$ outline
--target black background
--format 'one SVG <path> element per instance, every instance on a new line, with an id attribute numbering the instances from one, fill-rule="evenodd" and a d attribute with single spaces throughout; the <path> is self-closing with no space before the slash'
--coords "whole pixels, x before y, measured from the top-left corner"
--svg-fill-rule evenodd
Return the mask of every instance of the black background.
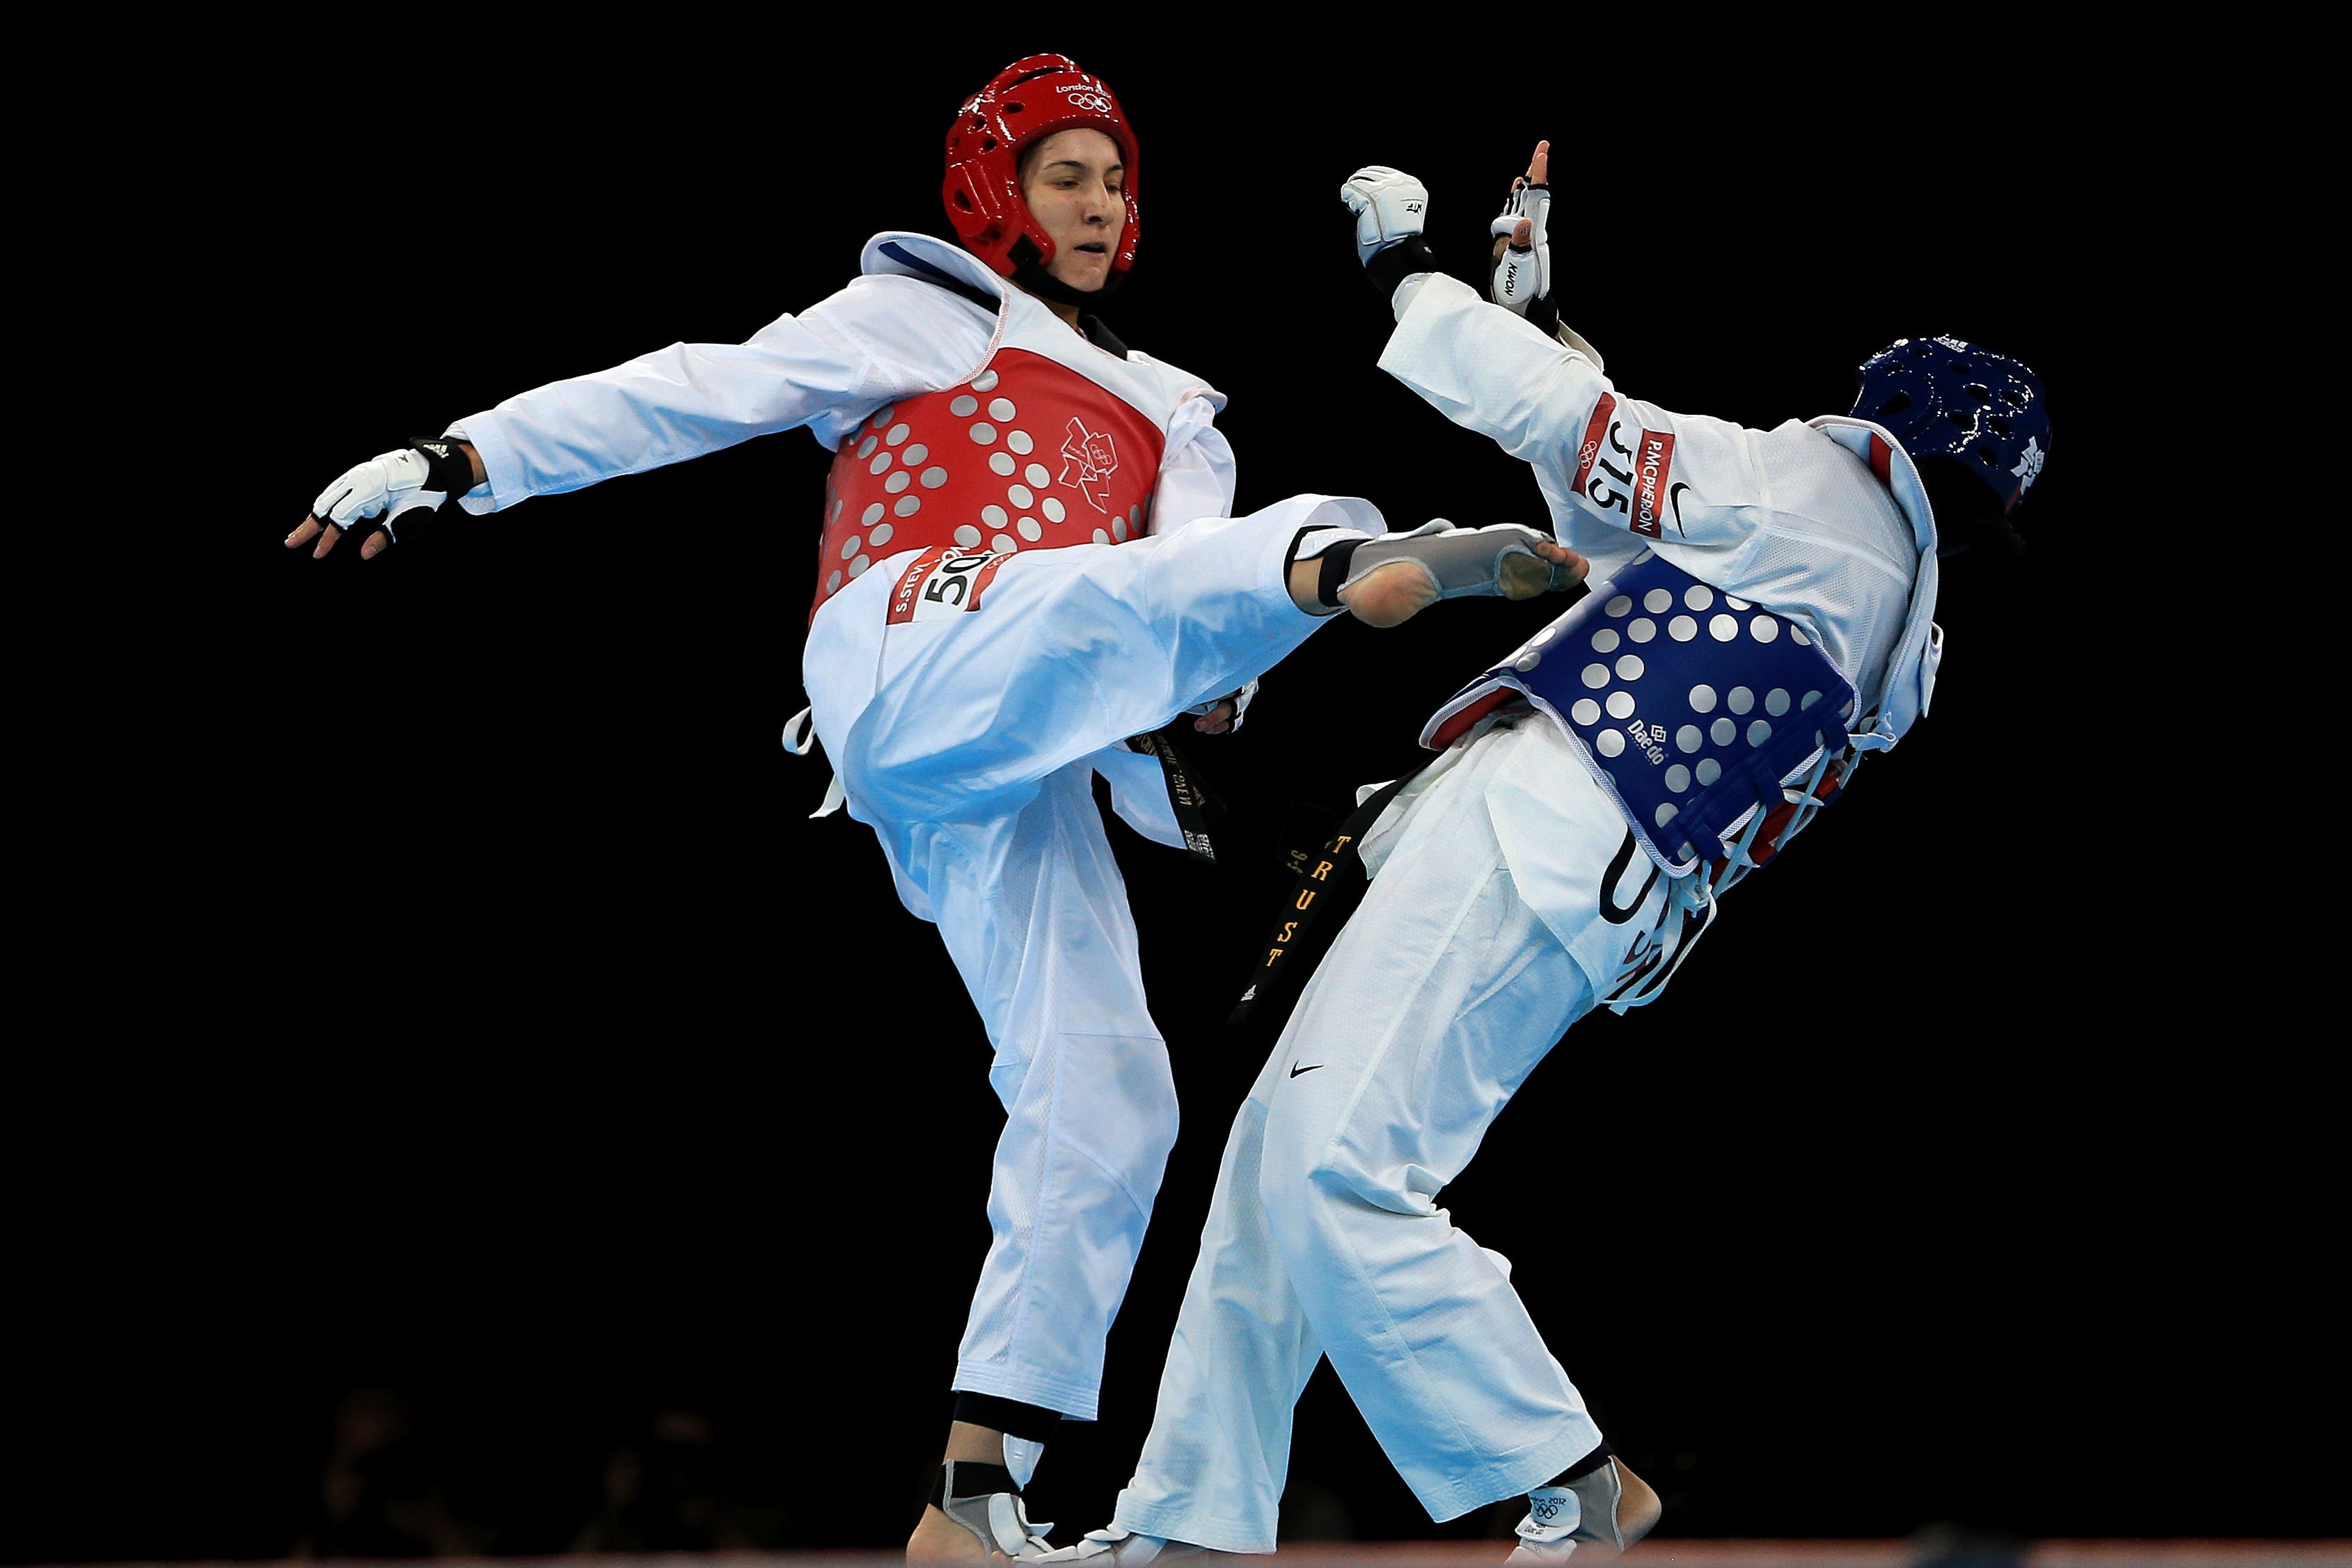
<path id="1" fill-rule="evenodd" d="M 955 37 L 879 14 L 843 15 L 844 43 L 772 28 L 549 37 L 477 27 L 431 71 L 403 33 L 292 39 L 303 68 L 233 73 L 157 158 L 184 180 L 187 298 L 126 334 L 127 428 L 172 399 L 195 504 L 141 564 L 158 592 L 111 662 L 66 677 L 100 715 L 64 882 L 77 923 L 35 985 L 63 998 L 57 1087 L 18 1100 L 18 1297 L 37 1316 L 9 1372 L 10 1558 L 275 1554 L 305 1529 L 335 1398 L 373 1382 L 415 1397 L 463 1495 L 518 1550 L 561 1549 L 614 1433 L 666 1404 L 709 1413 L 740 1487 L 787 1511 L 797 1543 L 880 1546 L 902 1535 L 938 1450 L 996 1126 L 981 1030 L 930 931 L 898 907 L 870 835 L 845 817 L 812 822 L 824 770 L 786 756 L 825 453 L 797 432 L 482 520 L 459 516 L 378 561 L 296 557 L 278 542 L 341 467 L 517 392 L 679 340 L 732 341 L 840 287 L 875 230 L 939 231 L 939 142 L 960 99 L 1017 53 L 1064 47 L 1113 82 L 1140 132 L 1141 264 L 1107 316 L 1124 338 L 1220 385 L 1245 510 L 1302 489 L 1367 495 L 1397 524 L 1541 518 L 1528 474 L 1373 369 L 1387 319 L 1358 275 L 1336 187 L 1365 161 L 1422 174 L 1440 256 L 1472 277 L 1494 203 L 1538 136 L 1553 139 L 1559 298 L 1626 393 L 1759 426 L 1847 408 L 1858 359 L 1901 334 L 1979 338 L 2042 373 L 2057 425 L 2021 570 L 1954 563 L 1936 710 L 1785 862 L 1748 887 L 1666 1000 L 1581 1024 L 1507 1111 L 1446 1207 L 1517 1264 L 1517 1283 L 1622 1452 L 1666 1495 L 1670 1534 L 1887 1535 L 1945 1521 L 2026 1535 L 2345 1533 L 2317 1392 L 2335 1363 L 2315 1336 L 2321 1164 L 2298 1025 L 2266 969 L 2296 903 L 2236 836 L 2228 768 L 2183 753 L 2182 715 L 2217 724 L 2167 464 L 2133 413 L 2164 392 L 2116 347 L 2136 308 L 2168 118 L 2114 61 L 2021 51 L 1987 72 L 1944 30 L 1880 31 L 1860 60 L 1823 21 L 1714 32 L 1643 14 L 1496 47 L 1479 19 L 1349 24 L 1322 44 L 1018 25 Z M 1138 1445 L 1226 1121 L 1269 1042 L 1221 1022 L 1279 892 L 1285 815 L 1398 772 L 1430 707 L 1560 608 L 1465 602 L 1389 632 L 1334 623 L 1271 675 L 1243 734 L 1197 749 L 1234 810 L 1212 870 L 1114 829 L 1187 1119 L 1111 1353 L 1101 1421 L 1056 1439 L 1032 1511 L 1079 1530 L 1102 1522 Z M 1490 1516 L 1430 1527 L 1326 1375 L 1302 1407 L 1292 1517 L 1321 1533 L 1484 1533 Z"/>

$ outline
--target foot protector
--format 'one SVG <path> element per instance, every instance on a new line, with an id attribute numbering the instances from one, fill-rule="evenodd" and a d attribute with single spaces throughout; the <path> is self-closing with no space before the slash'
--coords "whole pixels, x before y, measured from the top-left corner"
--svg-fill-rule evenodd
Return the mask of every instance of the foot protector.
<path id="1" fill-rule="evenodd" d="M 1621 1473 L 1603 1448 L 1601 1463 L 1571 1479 L 1533 1489 L 1529 1494 L 1530 1513 L 1515 1529 L 1519 1542 L 1506 1562 L 1521 1564 L 1564 1562 L 1580 1542 L 1604 1547 L 1612 1553 L 1622 1552 L 1629 1543 L 1621 1530 L 1619 1507 L 1623 1491 Z"/>
<path id="2" fill-rule="evenodd" d="M 929 1500 L 952 1521 L 974 1534 L 989 1555 L 1030 1561 L 1045 1556 L 1050 1550 L 1046 1538 L 1053 1527 L 1051 1522 L 1033 1523 L 1026 1519 L 1024 1504 L 1011 1471 L 1005 1467 L 982 1462 L 945 1460 Z"/>
<path id="3" fill-rule="evenodd" d="M 1097 1568 L 1138 1568 L 1141 1565 L 1200 1555 L 1202 1547 L 1139 1534 L 1115 1525 L 1090 1532 L 1073 1546 L 1054 1551 L 1039 1561 L 1049 1563 L 1093 1563 Z"/>
<path id="4" fill-rule="evenodd" d="M 1459 528 L 1439 518 L 1412 531 L 1363 541 L 1353 549 L 1340 589 L 1349 588 L 1381 566 L 1402 560 L 1414 563 L 1426 574 L 1441 599 L 1473 596 L 1525 599 L 1569 583 L 1567 577 L 1532 548 L 1548 536 L 1518 524 L 1496 524 L 1476 528 Z"/>

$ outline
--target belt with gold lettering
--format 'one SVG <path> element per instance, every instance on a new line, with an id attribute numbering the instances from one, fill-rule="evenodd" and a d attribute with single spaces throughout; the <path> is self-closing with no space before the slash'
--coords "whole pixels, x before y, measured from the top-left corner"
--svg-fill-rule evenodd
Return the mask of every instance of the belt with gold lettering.
<path id="1" fill-rule="evenodd" d="M 1440 753 L 1433 753 L 1363 801 L 1323 843 L 1320 852 L 1307 857 L 1287 901 L 1281 909 L 1249 983 L 1228 1019 L 1228 1024 L 1241 1024 L 1263 1006 L 1275 1006 L 1277 1030 L 1347 915 L 1360 903 L 1369 882 L 1360 856 L 1360 840 L 1403 788 Z"/>

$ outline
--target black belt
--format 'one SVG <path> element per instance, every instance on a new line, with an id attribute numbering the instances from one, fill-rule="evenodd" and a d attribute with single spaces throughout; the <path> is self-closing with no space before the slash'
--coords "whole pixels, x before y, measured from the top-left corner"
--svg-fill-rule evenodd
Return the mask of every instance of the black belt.
<path id="1" fill-rule="evenodd" d="M 1129 748 L 1157 758 L 1162 766 L 1171 808 L 1189 853 L 1198 860 L 1213 864 L 1216 859 L 1208 831 L 1210 824 L 1225 815 L 1225 807 L 1175 744 L 1174 734 L 1181 718 L 1158 731 L 1129 737 Z"/>
<path id="2" fill-rule="evenodd" d="M 1326 840 L 1319 853 L 1309 857 L 1280 913 L 1250 981 L 1229 1017 L 1228 1024 L 1241 1024 L 1263 1006 L 1274 1006 L 1277 1030 L 1349 913 L 1360 903 L 1370 882 L 1360 854 L 1360 840 L 1407 784 L 1442 753 L 1433 753 L 1364 800 Z"/>

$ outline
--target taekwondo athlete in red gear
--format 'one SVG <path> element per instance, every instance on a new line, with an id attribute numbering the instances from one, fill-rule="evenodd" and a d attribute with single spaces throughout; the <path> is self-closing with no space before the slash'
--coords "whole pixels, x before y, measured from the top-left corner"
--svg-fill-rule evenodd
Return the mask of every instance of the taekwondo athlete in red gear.
<path id="1" fill-rule="evenodd" d="M 1126 348 L 1081 307 L 1098 302 L 1133 263 L 1139 233 L 1137 141 L 1110 89 L 1062 56 L 1016 61 L 964 106 L 949 134 L 943 202 L 962 248 L 909 232 L 874 236 L 849 287 L 737 345 L 680 345 L 514 397 L 338 477 L 286 543 L 324 556 L 350 526 L 374 519 L 362 559 L 415 533 L 451 492 L 467 513 L 489 512 L 803 425 L 832 452 L 803 664 L 810 713 L 850 813 L 877 832 L 906 907 L 936 925 L 992 1041 L 991 1083 L 1007 1113 L 987 1203 L 993 1236 L 958 1353 L 956 1423 L 910 1556 L 1033 1555 L 1045 1549 L 1019 1494 L 1060 1416 L 1094 1417 L 1108 1330 L 1129 1278 L 1178 1121 L 1165 1045 L 1146 1007 L 1134 924 L 1090 789 L 1101 773 L 1121 814 L 1150 838 L 1184 846 L 1155 758 L 1125 746 L 1190 711 L 1212 732 L 1235 723 L 1256 678 L 1341 607 L 1382 626 L 1454 594 L 1526 596 L 1573 581 L 1573 564 L 1536 555 L 1530 528 L 1431 527 L 1384 539 L 1381 512 L 1363 499 L 1306 495 L 1234 518 L 1234 456 L 1213 421 L 1224 399 L 1198 376 Z"/>
<path id="2" fill-rule="evenodd" d="M 1515 1562 L 1556 1562 L 1582 1543 L 1621 1549 L 1656 1522 L 1656 1495 L 1618 1460 L 1508 1281 L 1508 1262 L 1455 1227 L 1437 1201 L 1528 1074 L 1585 1012 L 1654 999 L 1734 882 L 1768 860 L 1830 800 L 1861 756 L 1892 747 L 1927 709 L 1941 641 L 1934 623 L 1939 543 L 1994 542 L 2041 470 L 2050 430 L 2039 380 L 2018 362 L 1955 338 L 1903 340 L 1864 364 L 1855 413 L 1751 430 L 1623 396 L 1583 339 L 1521 319 L 1549 289 L 1544 148 L 1499 221 L 1491 302 L 1441 271 L 1418 232 L 1428 193 L 1409 174 L 1369 167 L 1346 183 L 1363 259 L 1398 322 L 1380 364 L 1456 422 L 1533 465 L 1560 537 L 1591 557 L 1594 585 L 1581 602 L 1447 702 L 1423 734 L 1435 758 L 1360 809 L 1365 894 L 1312 977 L 1234 1124 L 1158 1395 L 1154 1424 L 1111 1525 L 1056 1558 L 1131 1564 L 1198 1548 L 1273 1552 L 1297 1396 L 1326 1355 L 1391 1461 L 1435 1521 L 1527 1493 Z"/>

